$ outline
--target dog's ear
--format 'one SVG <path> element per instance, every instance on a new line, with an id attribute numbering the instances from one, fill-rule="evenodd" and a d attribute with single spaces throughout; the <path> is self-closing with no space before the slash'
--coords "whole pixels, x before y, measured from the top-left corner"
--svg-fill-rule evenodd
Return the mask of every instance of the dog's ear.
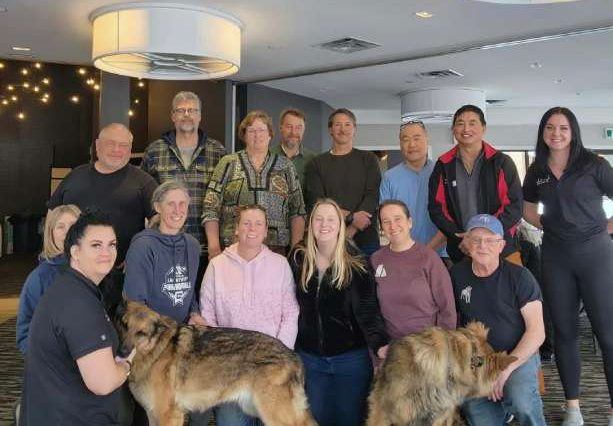
<path id="1" fill-rule="evenodd" d="M 518 359 L 517 357 L 509 355 L 505 352 L 500 352 L 489 355 L 487 358 L 488 368 L 492 373 L 492 374 L 496 375 L 507 368 L 507 367 Z"/>
<path id="2" fill-rule="evenodd" d="M 152 322 L 150 326 L 145 330 L 138 331 L 136 334 L 136 345 L 137 351 L 144 353 L 148 353 L 154 348 L 158 341 L 160 336 L 169 329 L 168 325 L 159 319 L 153 322 Z"/>
<path id="3" fill-rule="evenodd" d="M 486 339 L 488 334 L 489 330 L 483 323 L 477 321 L 473 321 L 468 324 L 465 328 L 471 332 L 475 335 L 484 339 Z"/>

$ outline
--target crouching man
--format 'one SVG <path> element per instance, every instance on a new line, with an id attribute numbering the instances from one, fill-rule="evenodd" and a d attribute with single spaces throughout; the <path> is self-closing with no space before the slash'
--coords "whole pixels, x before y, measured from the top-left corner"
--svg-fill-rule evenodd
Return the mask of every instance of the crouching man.
<path id="1" fill-rule="evenodd" d="M 526 268 L 512 264 L 500 258 L 505 245 L 503 225 L 492 215 L 480 214 L 469 219 L 466 229 L 470 257 L 452 267 L 451 273 L 460 325 L 464 326 L 472 320 L 482 321 L 489 329 L 488 341 L 495 351 L 505 351 L 518 358 L 499 375 L 490 398 L 476 398 L 468 401 L 461 407 L 469 426 L 503 426 L 508 415 L 513 414 L 521 425 L 546 425 L 539 390 L 537 375 L 540 367 L 539 348 L 545 337 L 542 313 L 541 293 L 535 278 Z"/>

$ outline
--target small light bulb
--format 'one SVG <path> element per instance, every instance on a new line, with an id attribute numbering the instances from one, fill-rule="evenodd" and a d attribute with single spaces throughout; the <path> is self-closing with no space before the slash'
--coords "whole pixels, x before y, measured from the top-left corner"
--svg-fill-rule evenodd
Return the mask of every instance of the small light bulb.
<path id="1" fill-rule="evenodd" d="M 86 84 L 91 86 L 91 84 L 92 86 L 95 82 L 93 78 L 90 78 L 86 80 Z"/>
<path id="2" fill-rule="evenodd" d="M 11 95 L 11 99 L 14 103 L 15 102 L 18 100 L 18 97 L 14 95 L 12 97 Z"/>
<path id="3" fill-rule="evenodd" d="M 49 85 L 50 81 L 49 78 L 43 78 L 42 83 L 46 85 Z"/>
<path id="4" fill-rule="evenodd" d="M 93 88 L 95 89 L 93 90 L 98 90 L 100 89 L 100 85 L 98 84 L 94 84 Z"/>
<path id="5" fill-rule="evenodd" d="M 42 97 L 41 100 L 43 103 L 47 103 L 48 101 L 48 97 Z"/>
<path id="6" fill-rule="evenodd" d="M 139 104 L 140 100 L 139 102 L 139 99 L 135 99 L 134 102 L 135 104 Z"/>
<path id="7" fill-rule="evenodd" d="M 79 97 L 77 95 L 73 95 L 72 97 L 71 95 L 70 101 L 74 103 L 78 103 L 79 101 Z"/>
<path id="8" fill-rule="evenodd" d="M 80 75 L 85 75 L 87 72 L 85 68 L 80 68 L 79 67 L 78 72 Z"/>
<path id="9" fill-rule="evenodd" d="M 132 117 L 133 115 L 134 117 L 134 112 L 131 110 L 128 111 L 128 116 Z"/>
<path id="10" fill-rule="evenodd" d="M 0 69 L 1 69 L 5 68 L 5 64 L 1 62 L 0 63 Z"/>
<path id="11" fill-rule="evenodd" d="M 37 62 L 34 65 L 35 68 L 39 69 L 43 68 L 42 67 L 41 63 Z"/>
<path id="12" fill-rule="evenodd" d="M 17 118 L 20 120 L 24 120 L 26 116 L 25 115 L 23 112 L 19 112 L 17 115 Z"/>
<path id="13" fill-rule="evenodd" d="M 14 86 L 9 84 L 7 87 L 8 92 L 9 91 L 13 91 L 14 90 Z"/>
<path id="14" fill-rule="evenodd" d="M 34 86 L 33 89 L 34 92 L 37 93 L 41 90 L 40 89 L 39 86 Z"/>
<path id="15" fill-rule="evenodd" d="M 24 82 L 22 86 L 25 88 L 29 88 L 30 86 L 31 85 L 27 82 Z"/>
<path id="16" fill-rule="evenodd" d="M 145 86 L 145 83 L 141 81 L 138 82 L 138 87 L 142 87 L 141 88 Z"/>
<path id="17" fill-rule="evenodd" d="M 3 99 L 2 102 L 3 105 L 8 105 L 9 103 L 7 99 Z"/>
<path id="18" fill-rule="evenodd" d="M 22 69 L 21 70 L 21 74 L 24 75 L 28 75 L 29 73 L 28 69 L 24 68 Z"/>

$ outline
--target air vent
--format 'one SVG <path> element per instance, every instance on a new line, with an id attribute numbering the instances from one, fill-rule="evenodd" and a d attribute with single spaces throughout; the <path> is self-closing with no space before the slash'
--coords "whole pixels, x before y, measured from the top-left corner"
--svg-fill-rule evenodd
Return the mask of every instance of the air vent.
<path id="1" fill-rule="evenodd" d="M 463 77 L 464 75 L 454 70 L 450 69 L 444 70 L 438 70 L 425 72 L 421 72 L 416 74 L 419 78 L 426 79 L 434 79 L 454 77 Z"/>
<path id="2" fill-rule="evenodd" d="M 316 47 L 340 53 L 348 54 L 373 48 L 381 46 L 378 44 L 355 38 L 349 37 L 344 38 L 316 45 L 314 46 Z"/>
<path id="3" fill-rule="evenodd" d="M 489 105 L 498 105 L 507 102 L 507 100 L 503 99 L 487 99 L 486 102 Z"/>

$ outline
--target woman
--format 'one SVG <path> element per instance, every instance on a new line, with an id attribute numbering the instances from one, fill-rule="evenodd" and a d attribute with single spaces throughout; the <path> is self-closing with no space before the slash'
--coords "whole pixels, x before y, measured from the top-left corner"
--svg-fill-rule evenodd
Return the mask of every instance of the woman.
<path id="1" fill-rule="evenodd" d="M 87 213 L 80 216 L 68 232 L 64 244 L 68 267 L 58 275 L 53 286 L 48 289 L 36 309 L 30 327 L 21 409 L 20 424 L 31 426 L 80 424 L 85 425 L 118 425 L 119 389 L 129 375 L 134 351 L 127 359 L 116 358 L 119 339 L 105 310 L 99 284 L 112 268 L 117 257 L 117 244 L 115 231 L 107 218 L 95 213 Z"/>
<path id="2" fill-rule="evenodd" d="M 251 111 L 242 121 L 238 130 L 239 137 L 245 144 L 245 150 L 223 157 L 216 167 L 209 184 L 204 201 L 203 220 L 208 243 L 209 259 L 220 254 L 223 248 L 230 246 L 234 241 L 236 219 L 238 215 L 237 207 L 244 205 L 258 204 L 266 209 L 268 217 L 268 233 L 266 244 L 271 250 L 285 255 L 289 246 L 294 245 L 303 238 L 305 208 L 297 173 L 291 161 L 287 157 L 269 152 L 269 145 L 273 134 L 271 118 L 264 111 Z"/>
<path id="3" fill-rule="evenodd" d="M 419 332 L 430 326 L 438 326 L 448 329 L 455 329 L 457 316 L 452 285 L 448 271 L 435 251 L 413 240 L 410 233 L 413 223 L 408 208 L 402 201 L 388 200 L 379 205 L 379 220 L 384 234 L 390 243 L 373 254 L 370 260 L 376 276 L 378 298 L 389 336 L 394 340 L 412 333 Z"/>
<path id="4" fill-rule="evenodd" d="M 256 205 L 247 205 L 239 209 L 235 232 L 238 242 L 225 249 L 222 254 L 211 260 L 205 273 L 201 291 L 201 309 L 202 315 L 210 326 L 231 327 L 262 332 L 281 340 L 288 348 L 293 348 L 297 331 L 298 306 L 295 297 L 293 276 L 286 258 L 271 251 L 264 243 L 267 231 L 266 212 L 263 207 Z M 243 413 L 236 404 L 225 404 L 215 409 L 217 426 L 234 426 L 261 425 L 260 421 Z"/>
<path id="5" fill-rule="evenodd" d="M 365 416 L 366 400 L 372 378 L 372 368 L 368 347 L 381 359 L 386 355 L 388 339 L 376 296 L 376 285 L 372 272 L 358 250 L 347 242 L 345 225 L 340 207 L 332 199 L 323 199 L 316 202 L 311 215 L 305 245 L 294 250 L 290 257 L 290 261 L 297 287 L 296 293 L 300 310 L 296 348 L 304 363 L 306 372 L 306 391 L 313 415 L 320 425 L 355 426 L 363 423 Z"/>
<path id="6" fill-rule="evenodd" d="M 190 200 L 187 188 L 182 181 L 170 180 L 161 184 L 153 193 L 151 202 L 158 215 L 152 222 L 151 227 L 140 232 L 133 237 L 126 258 L 124 293 L 128 299 L 143 303 L 158 313 L 171 317 L 179 323 L 184 323 L 205 325 L 199 311 L 195 289 L 199 261 L 200 245 L 196 239 L 183 231 L 188 211 Z"/>
<path id="7" fill-rule="evenodd" d="M 27 348 L 29 327 L 35 309 L 43 294 L 53 282 L 60 269 L 66 264 L 66 258 L 63 254 L 64 241 L 68 230 L 77 219 L 81 212 L 76 205 L 61 205 L 48 212 L 45 222 L 43 240 L 43 250 L 39 257 L 40 263 L 28 276 L 21 291 L 16 329 L 16 339 L 19 350 L 25 355 Z"/>
<path id="8" fill-rule="evenodd" d="M 610 283 L 613 272 L 613 244 L 609 235 L 613 230 L 613 220 L 606 218 L 602 205 L 603 196 L 613 197 L 613 170 L 606 160 L 590 152 L 583 146 L 578 122 L 574 114 L 567 108 L 556 107 L 547 111 L 542 118 L 539 126 L 535 161 L 528 169 L 524 183 L 524 218 L 533 225 L 543 229 L 542 256 L 542 282 L 545 301 L 548 305 L 554 328 L 554 342 L 555 358 L 566 397 L 566 410 L 563 426 L 583 425 L 583 420 L 579 407 L 580 358 L 578 342 L 578 320 L 580 302 L 582 299 L 603 354 L 606 375 L 610 397 L 613 402 L 613 350 L 613 330 L 610 326 L 610 315 L 613 310 L 613 288 Z M 544 206 L 544 213 L 540 216 L 536 207 L 540 201 Z M 609 425 L 613 425 L 613 409 L 609 417 Z"/>

